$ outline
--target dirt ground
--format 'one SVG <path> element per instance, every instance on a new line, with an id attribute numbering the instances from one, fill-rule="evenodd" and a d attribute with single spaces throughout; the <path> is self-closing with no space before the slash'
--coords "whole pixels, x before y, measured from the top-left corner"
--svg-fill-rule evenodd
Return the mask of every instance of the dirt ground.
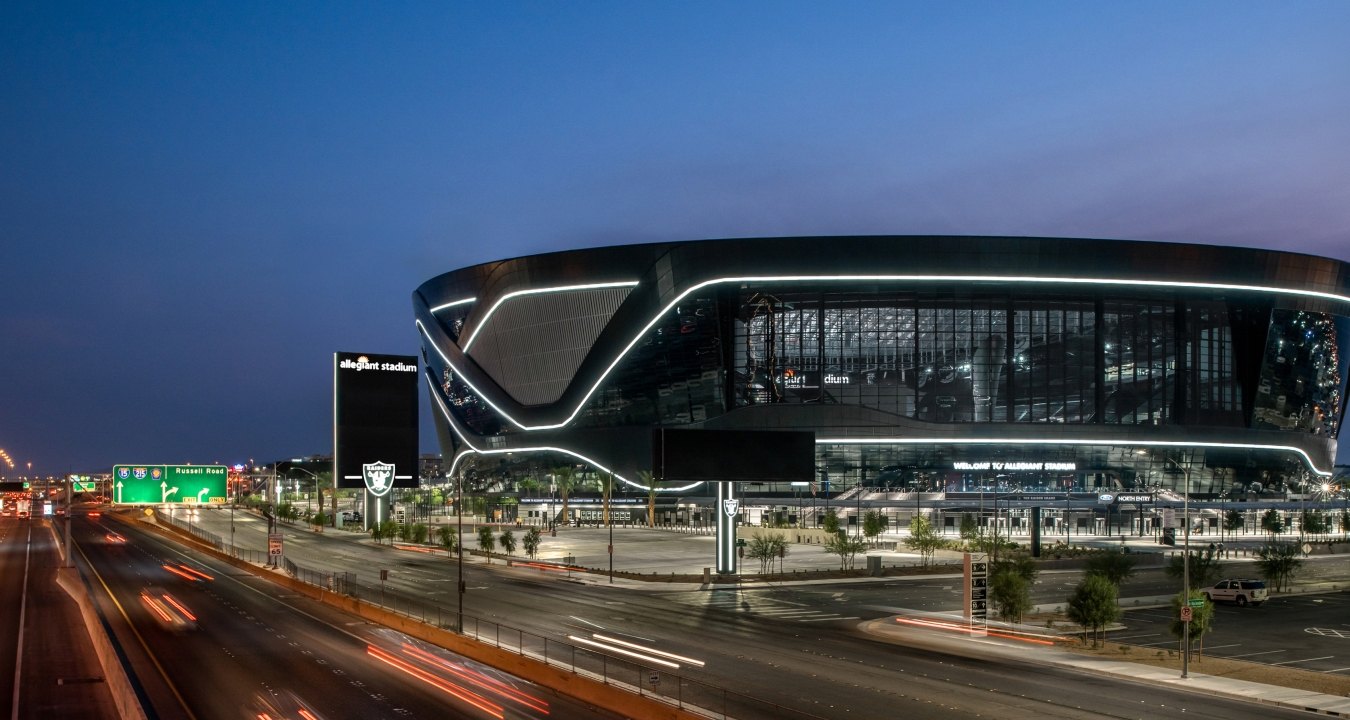
<path id="1" fill-rule="evenodd" d="M 1350 676 L 1318 672 L 1208 656 L 1193 653 L 1188 669 L 1189 673 L 1198 673 L 1340 696 L 1350 695 Z M 1065 647 L 1075 652 L 1173 669 L 1180 673 L 1181 657 L 1177 649 L 1145 648 L 1106 641 L 1100 648 L 1094 649 L 1090 643 L 1083 645 L 1081 633 L 1076 641 L 1066 643 Z"/>

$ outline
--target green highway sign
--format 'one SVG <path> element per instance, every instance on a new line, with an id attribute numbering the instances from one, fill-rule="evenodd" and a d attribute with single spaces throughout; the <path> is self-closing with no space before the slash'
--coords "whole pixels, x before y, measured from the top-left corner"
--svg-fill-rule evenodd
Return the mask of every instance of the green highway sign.
<path id="1" fill-rule="evenodd" d="M 1188 605 L 1193 608 L 1202 608 L 1205 604 L 1205 600 L 1202 598 L 1192 598 L 1188 600 Z"/>
<path id="2" fill-rule="evenodd" d="M 96 484 L 94 480 L 72 480 L 72 492 L 95 492 L 96 488 Z"/>
<path id="3" fill-rule="evenodd" d="M 111 492 L 113 502 L 122 504 L 203 503 L 226 503 L 227 468 L 223 466 L 199 465 L 114 465 Z"/>

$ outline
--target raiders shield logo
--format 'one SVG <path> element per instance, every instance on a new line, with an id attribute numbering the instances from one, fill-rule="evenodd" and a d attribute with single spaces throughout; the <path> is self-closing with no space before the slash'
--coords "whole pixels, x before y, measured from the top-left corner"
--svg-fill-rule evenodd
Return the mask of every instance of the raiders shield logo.
<path id="1" fill-rule="evenodd" d="M 736 516 L 739 506 L 739 499 L 725 499 L 723 502 L 723 510 L 726 515 L 733 518 Z"/>
<path id="2" fill-rule="evenodd" d="M 392 489 L 394 476 L 394 464 L 378 462 L 362 465 L 363 480 L 370 493 L 378 497 L 386 495 Z"/>

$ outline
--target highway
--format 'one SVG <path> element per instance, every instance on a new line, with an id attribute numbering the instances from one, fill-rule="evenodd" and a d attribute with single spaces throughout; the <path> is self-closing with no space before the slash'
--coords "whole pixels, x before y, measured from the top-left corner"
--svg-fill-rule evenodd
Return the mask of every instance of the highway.
<path id="1" fill-rule="evenodd" d="M 1296 712 L 1026 662 L 1028 648 L 1012 641 L 937 639 L 919 630 L 903 645 L 885 642 L 858 629 L 860 621 L 927 604 L 955 605 L 953 583 L 926 578 L 829 589 L 818 585 L 759 590 L 699 592 L 581 584 L 561 574 L 517 567 L 508 569 L 499 561 L 492 565 L 466 564 L 465 613 L 480 630 L 495 622 L 562 643 L 571 638 L 616 637 L 646 648 L 699 661 L 678 670 L 683 676 L 729 688 L 781 706 L 778 710 L 738 710 L 737 717 L 783 717 L 793 710 L 819 717 L 884 717 L 898 714 L 921 718 L 994 714 L 1001 718 L 1176 717 L 1254 718 L 1295 717 Z M 442 553 L 432 555 L 373 546 L 348 533 L 314 534 L 286 529 L 286 557 L 306 569 L 344 573 L 365 599 L 379 600 L 378 570 L 389 570 L 383 591 L 440 605 L 437 615 L 453 616 L 456 603 L 454 563 Z M 242 514 L 235 525 L 240 547 L 262 547 L 263 521 Z M 211 532 L 229 537 L 226 513 L 204 513 Z M 1063 599 L 1060 585 L 1070 580 L 1055 574 L 1042 592 Z M 1164 582 L 1153 576 L 1138 580 L 1145 588 Z"/>
<path id="2" fill-rule="evenodd" d="M 138 679 L 144 702 L 154 718 L 200 720 L 269 716 L 294 717 L 340 718 L 365 717 L 434 718 L 603 717 L 586 708 L 522 681 L 296 596 L 241 570 L 165 540 L 130 523 L 117 523 L 106 517 L 100 520 L 75 519 L 75 542 L 97 599 Z M 169 598 L 153 607 L 140 596 L 151 587 L 155 596 Z"/>

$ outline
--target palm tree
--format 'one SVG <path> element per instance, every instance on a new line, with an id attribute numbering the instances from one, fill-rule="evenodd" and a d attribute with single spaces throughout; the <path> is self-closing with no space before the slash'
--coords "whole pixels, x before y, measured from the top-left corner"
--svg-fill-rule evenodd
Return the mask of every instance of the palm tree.
<path id="1" fill-rule="evenodd" d="M 598 480 L 603 496 L 603 506 L 602 517 L 603 523 L 607 528 L 610 524 L 610 501 L 615 479 L 613 473 L 606 471 L 599 472 Z"/>
<path id="2" fill-rule="evenodd" d="M 562 515 L 564 524 L 568 521 L 569 517 L 568 508 L 568 499 L 570 492 L 576 487 L 576 482 L 575 467 L 571 465 L 564 465 L 555 469 L 555 484 L 562 500 Z"/>
<path id="3" fill-rule="evenodd" d="M 647 486 L 648 502 L 648 510 L 647 515 L 649 528 L 654 528 L 655 502 L 657 491 L 652 472 L 644 470 L 636 472 L 638 482 Z"/>

